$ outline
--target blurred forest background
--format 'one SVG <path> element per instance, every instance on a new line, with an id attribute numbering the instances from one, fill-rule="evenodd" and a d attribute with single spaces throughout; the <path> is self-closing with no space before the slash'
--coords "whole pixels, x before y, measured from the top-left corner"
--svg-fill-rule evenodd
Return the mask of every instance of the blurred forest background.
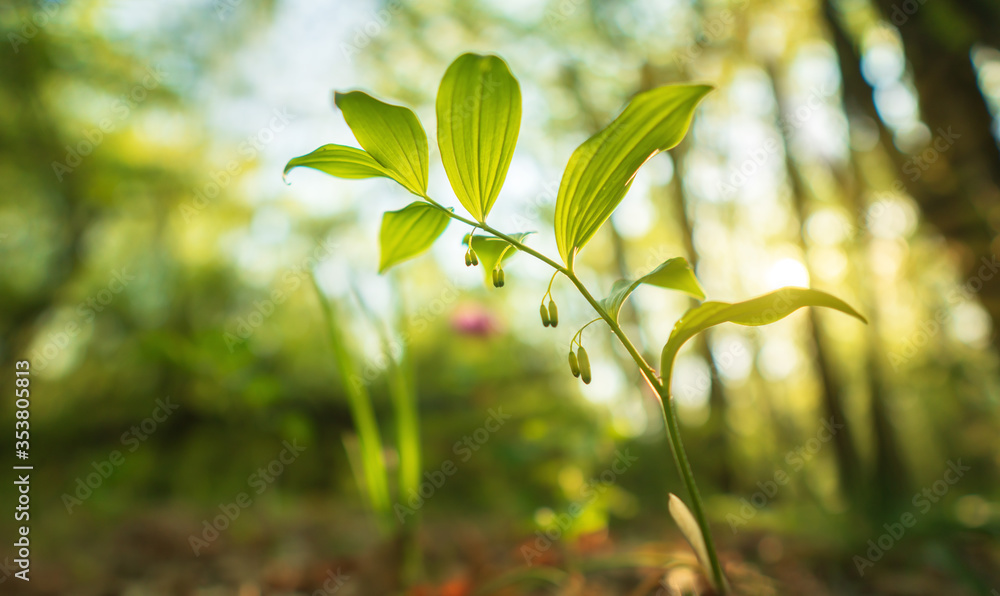
<path id="1" fill-rule="evenodd" d="M 13 579 L 15 487 L 4 473 L 0 591 L 13 594 L 389 594 L 507 593 L 678 594 L 694 562 L 667 513 L 666 493 L 685 494 L 669 458 L 658 408 L 630 362 L 601 325 L 587 328 L 595 382 L 583 387 L 565 369 L 568 338 L 592 316 L 567 284 L 553 286 L 563 323 L 553 332 L 538 325 L 537 307 L 549 274 L 530 259 L 514 257 L 500 292 L 461 262 L 463 229 L 453 224 L 429 254 L 379 277 L 377 236 L 381 213 L 409 202 L 390 180 L 342 181 L 302 169 L 281 177 L 284 162 L 326 143 L 356 144 L 332 102 L 332 91 L 361 87 L 390 102 L 412 105 L 431 136 L 431 195 L 456 206 L 436 154 L 433 98 L 446 65 L 466 50 L 499 54 L 509 63 L 525 95 L 520 143 L 490 223 L 507 232 L 538 231 L 528 242 L 555 255 L 551 224 L 559 178 L 573 148 L 610 121 L 635 92 L 673 82 L 713 83 L 682 146 L 647 163 L 618 212 L 584 252 L 578 270 L 597 294 L 678 254 L 692 260 L 711 300 L 741 300 L 783 285 L 809 285 L 844 298 L 870 319 L 867 328 L 838 315 L 804 310 L 768 328 L 719 327 L 683 352 L 672 384 L 687 444 L 731 578 L 760 594 L 997 594 L 1000 589 L 1000 453 L 998 403 L 1000 172 L 1000 5 L 990 0 L 735 0 L 731 1 L 529 0 L 64 2 L 14 0 L 0 6 L 0 379 L 11 389 L 15 361 L 31 361 L 32 582 Z M 690 299 L 644 288 L 623 312 L 628 332 L 653 356 Z M 354 421 L 359 417 L 380 428 L 389 508 L 373 500 Z M 402 524 L 394 522 L 407 482 L 431 483 L 450 461 L 456 469 Z M 205 529 L 243 493 L 253 500 L 213 538 Z M 333 311 L 333 350 L 311 271 Z M 878 542 L 907 512 L 917 520 L 902 536 Z M 0 410 L 4 428 L 13 428 L 13 391 L 7 388 Z M 556 539 L 528 563 L 546 531 Z M 948 462 L 970 468 L 955 483 Z M 613 482 L 593 488 L 613 468 Z"/>

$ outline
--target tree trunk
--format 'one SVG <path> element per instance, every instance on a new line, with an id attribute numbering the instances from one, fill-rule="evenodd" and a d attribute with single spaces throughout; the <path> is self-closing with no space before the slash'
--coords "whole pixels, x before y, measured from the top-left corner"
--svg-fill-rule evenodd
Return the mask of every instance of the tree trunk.
<path id="1" fill-rule="evenodd" d="M 827 341 L 820 324 L 817 309 L 809 308 L 808 315 L 811 341 L 817 364 L 817 371 L 822 387 L 822 404 L 824 415 L 843 428 L 833 435 L 833 440 L 840 487 L 857 502 L 858 492 L 862 485 L 860 478 L 861 463 L 853 437 L 855 432 L 848 423 L 843 400 L 844 389 L 833 366 L 827 346 Z M 799 224 L 799 244 L 805 254 L 806 244 L 805 224 L 808 215 L 807 204 L 809 192 L 790 151 L 791 141 L 787 136 L 786 128 L 782 128 L 785 151 L 785 166 L 791 190 L 794 210 Z M 773 92 L 782 118 L 792 115 L 786 106 L 779 88 L 777 68 L 772 64 L 767 66 Z"/>
<path id="2" fill-rule="evenodd" d="M 899 13 L 892 0 L 876 0 L 884 15 L 898 25 L 919 98 L 922 119 L 929 127 L 940 150 L 932 145 L 917 156 L 906 155 L 896 149 L 890 132 L 880 118 L 873 99 L 873 89 L 861 73 L 858 47 L 843 25 L 833 0 L 826 0 L 825 13 L 841 56 L 845 103 L 878 122 L 882 142 L 889 152 L 901 174 L 900 181 L 922 210 L 925 220 L 941 233 L 958 255 L 960 270 L 966 280 L 978 277 L 984 261 L 991 264 L 996 254 L 995 238 L 1000 227 L 1000 151 L 991 130 L 994 123 L 980 90 L 970 52 L 980 39 L 995 44 L 1000 40 L 1000 9 L 992 2 L 950 1 L 922 4 L 914 15 Z M 996 326 L 1000 328 L 1000 277 L 988 272 L 992 279 L 979 278 L 983 282 L 979 297 Z M 961 25 L 942 30 L 941 11 L 945 11 Z M 1000 347 L 1000 334 L 993 333 L 994 346 Z"/>

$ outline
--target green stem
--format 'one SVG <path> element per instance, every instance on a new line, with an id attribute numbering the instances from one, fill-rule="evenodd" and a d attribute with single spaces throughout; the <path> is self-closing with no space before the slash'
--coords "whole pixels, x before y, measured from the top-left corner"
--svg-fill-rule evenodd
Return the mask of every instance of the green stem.
<path id="1" fill-rule="evenodd" d="M 455 220 L 460 221 L 469 225 L 476 226 L 493 235 L 506 241 L 522 252 L 529 254 L 547 264 L 558 271 L 566 274 L 570 273 L 567 269 L 543 254 L 525 245 L 508 235 L 501 232 L 482 222 L 477 222 L 459 215 L 425 195 L 423 198 L 429 203 Z"/>
<path id="2" fill-rule="evenodd" d="M 680 430 L 669 393 L 669 370 L 666 379 L 661 380 L 654 369 L 648 364 L 614 318 L 607 313 L 571 268 L 563 266 L 539 252 L 482 222 L 477 222 L 456 214 L 427 196 L 423 196 L 429 203 L 454 219 L 475 226 L 507 242 L 519 250 L 536 258 L 563 274 L 572 282 L 598 315 L 603 319 L 638 366 L 644 378 L 657 395 L 661 405 L 674 462 L 692 502 L 691 508 L 703 535 L 711 569 L 712 576 L 719 593 L 725 596 L 729 591 L 716 551 L 702 501 L 680 435 Z"/>
<path id="3" fill-rule="evenodd" d="M 669 393 L 669 385 L 670 377 L 669 372 L 662 383 L 654 389 L 658 394 L 674 461 L 689 494 L 691 500 L 692 512 L 697 521 L 704 539 L 713 578 L 719 592 L 724 595 L 729 593 L 728 584 L 722 570 L 717 554 L 700 493 L 695 480 L 680 434 L 680 430 L 674 405 Z"/>

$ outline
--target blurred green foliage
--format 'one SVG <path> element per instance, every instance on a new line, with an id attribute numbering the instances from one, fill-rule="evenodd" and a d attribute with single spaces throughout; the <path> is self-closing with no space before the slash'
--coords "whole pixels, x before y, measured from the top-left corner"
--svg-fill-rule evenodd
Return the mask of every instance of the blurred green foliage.
<path id="1" fill-rule="evenodd" d="M 681 147 L 648 163 L 620 207 L 628 214 L 594 236 L 576 269 L 606 294 L 615 279 L 640 277 L 671 255 L 689 258 L 711 297 L 735 302 L 785 284 L 807 284 L 843 297 L 872 319 L 866 330 L 822 314 L 797 313 L 769 329 L 720 328 L 680 352 L 673 385 L 689 450 L 720 533 L 720 547 L 761 561 L 761 536 L 803 536 L 848 576 L 853 556 L 957 458 L 972 468 L 912 532 L 912 559 L 984 584 L 996 547 L 976 559 L 951 552 L 995 539 L 1000 525 L 996 353 L 1000 282 L 995 276 L 996 108 L 999 104 L 996 11 L 959 1 L 944 20 L 929 3 L 903 24 L 892 24 L 892 2 L 841 0 L 822 3 L 432 2 L 312 5 L 247 1 L 158 6 L 16 1 L 0 7 L 0 301 L 0 374 L 9 388 L 15 360 L 32 361 L 33 530 L 38 535 L 38 564 L 82 583 L 125 572 L 101 559 L 102 547 L 145 514 L 176 521 L 179 546 L 290 439 L 307 446 L 217 547 L 248 544 L 298 511 L 326 513 L 345 529 L 323 542 L 331 554 L 366 552 L 375 542 L 342 443 L 354 431 L 343 382 L 331 361 L 319 302 L 309 286 L 309 273 L 350 318 L 346 328 L 388 446 L 398 444 L 381 340 L 359 303 L 386 320 L 411 358 L 425 473 L 451 459 L 459 469 L 420 511 L 429 537 L 477 524 L 512 544 L 553 524 L 624 451 L 638 460 L 575 519 L 571 536 L 610 533 L 624 539 L 657 541 L 667 534 L 666 495 L 680 486 L 667 463 L 656 404 L 597 324 L 586 330 L 595 383 L 581 389 L 566 369 L 566 343 L 586 318 L 586 305 L 557 284 L 560 326 L 543 334 L 536 309 L 549 275 L 514 255 L 500 294 L 460 261 L 463 230 L 449 228 L 436 249 L 386 278 L 377 276 L 377 213 L 405 206 L 382 180 L 350 185 L 297 172 L 290 187 L 280 181 L 286 159 L 349 133 L 333 110 L 331 92 L 356 85 L 415 108 L 422 121 L 433 122 L 435 84 L 454 55 L 471 50 L 502 54 L 518 74 L 524 100 L 521 140 L 490 222 L 507 231 L 549 230 L 558 178 L 572 150 L 638 92 L 668 82 L 706 81 L 716 85 Z M 653 354 L 689 300 L 640 287 L 620 318 Z M 126 461 L 69 514 L 62 499 L 117 449 Z M 791 479 L 733 535 L 725 522 L 779 470 Z M 500 407 L 512 417 L 465 462 L 456 447 Z M 132 450 L 127 442 L 168 396 L 179 406 Z M 830 416 L 847 424 L 812 454 L 810 444 Z M 537 233 L 528 240 L 548 255 L 557 253 L 552 237 Z M 0 425 L 13 426 L 13 399 L 0 400 Z M 950 125 L 958 136 L 951 145 L 933 144 Z M 12 519 L 3 514 L 0 534 L 12 536 Z M 394 475 L 400 458 L 389 449 L 385 456 Z M 14 489 L 5 481 L 0 500 L 11 503 Z M 431 576 L 448 567 L 432 560 Z"/>

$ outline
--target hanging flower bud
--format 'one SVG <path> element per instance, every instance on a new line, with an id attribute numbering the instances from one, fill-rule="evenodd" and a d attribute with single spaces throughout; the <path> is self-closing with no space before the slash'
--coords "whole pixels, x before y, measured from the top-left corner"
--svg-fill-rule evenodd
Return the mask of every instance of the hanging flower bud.
<path id="1" fill-rule="evenodd" d="M 543 303 L 540 307 L 540 313 L 542 321 L 544 327 L 549 327 L 551 323 L 548 312 L 548 311 Z"/>
<path id="2" fill-rule="evenodd" d="M 468 251 L 465 254 L 465 263 L 467 267 L 471 266 L 472 264 L 471 253 L 472 252 Z"/>
<path id="3" fill-rule="evenodd" d="M 498 274 L 498 279 L 499 285 L 496 287 L 503 287 L 505 284 L 505 277 L 504 272 L 502 268 L 501 268 L 497 270 Z"/>
<path id="4" fill-rule="evenodd" d="M 581 345 L 577 354 L 578 364 L 580 371 L 580 377 L 585 384 L 589 384 L 591 380 L 591 369 L 588 355 L 585 349 Z"/>
<path id="5" fill-rule="evenodd" d="M 499 276 L 500 270 L 495 267 L 492 271 L 492 282 L 495 288 L 501 287 L 500 277 Z"/>
<path id="6" fill-rule="evenodd" d="M 469 251 L 472 266 L 478 266 L 479 264 L 479 260 L 477 255 L 474 249 L 470 246 Z"/>
<path id="7" fill-rule="evenodd" d="M 548 306 L 548 312 L 550 324 L 554 329 L 558 324 L 558 310 L 554 300 L 550 299 Z"/>
<path id="8" fill-rule="evenodd" d="M 574 377 L 580 377 L 580 370 L 577 357 L 575 353 L 571 349 L 568 358 L 571 371 Z"/>

